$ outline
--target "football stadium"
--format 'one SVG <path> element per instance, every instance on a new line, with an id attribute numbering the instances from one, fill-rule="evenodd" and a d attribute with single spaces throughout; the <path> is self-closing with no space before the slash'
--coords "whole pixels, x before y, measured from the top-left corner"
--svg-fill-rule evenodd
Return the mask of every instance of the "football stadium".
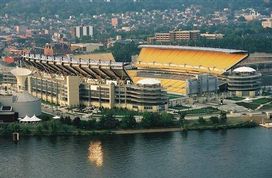
<path id="1" fill-rule="evenodd" d="M 140 46 L 141 50 L 139 56 L 133 65 L 137 66 L 137 70 L 129 71 L 129 73 L 133 81 L 136 82 L 142 79 L 147 77 L 151 78 L 155 78 L 161 81 L 162 86 L 170 93 L 179 94 L 188 94 L 188 80 L 193 78 L 197 75 L 208 74 L 212 76 L 216 76 L 224 81 L 226 74 L 242 61 L 248 57 L 248 52 L 240 50 L 235 50 L 212 48 L 193 47 L 181 46 L 169 46 L 147 45 Z"/>
<path id="2" fill-rule="evenodd" d="M 101 108 L 124 108 L 137 111 L 162 111 L 167 110 L 168 105 L 167 94 L 158 80 L 150 79 L 145 79 L 141 80 L 136 83 L 131 83 L 131 80 L 125 68 L 125 67 L 130 64 L 111 61 L 72 59 L 74 58 L 56 57 L 51 57 L 40 55 L 29 54 L 27 55 L 23 55 L 22 60 L 32 71 L 36 71 L 28 79 L 28 91 L 33 95 L 45 101 L 59 105 L 72 107 L 76 107 L 82 105 L 89 106 L 93 106 Z"/>
<path id="3" fill-rule="evenodd" d="M 205 92 L 216 92 L 220 84 L 227 80 L 227 75 L 235 66 L 248 57 L 248 52 L 240 50 L 179 46 L 145 45 L 140 45 L 141 50 L 137 59 L 130 63 L 123 63 L 110 60 L 84 59 L 77 59 L 69 57 L 53 57 L 31 54 L 24 54 L 21 61 L 34 72 L 28 79 L 28 91 L 35 96 L 47 101 L 55 104 L 74 107 L 80 105 L 112 108 L 116 107 L 121 108 L 125 108 L 138 111 L 158 111 L 167 110 L 168 106 L 168 100 L 167 93 L 179 95 L 202 94 Z"/>

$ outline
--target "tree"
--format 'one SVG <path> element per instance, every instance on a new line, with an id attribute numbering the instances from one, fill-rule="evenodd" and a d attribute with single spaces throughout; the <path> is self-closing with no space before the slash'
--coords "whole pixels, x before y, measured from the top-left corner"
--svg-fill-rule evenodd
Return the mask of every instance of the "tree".
<path id="1" fill-rule="evenodd" d="M 62 115 L 60 118 L 60 122 L 63 123 L 65 123 L 65 119 Z"/>
<path id="2" fill-rule="evenodd" d="M 212 123 L 214 124 L 218 124 L 219 122 L 219 118 L 215 116 L 213 116 L 209 118 Z"/>
<path id="3" fill-rule="evenodd" d="M 31 132 L 28 126 L 25 126 L 21 128 L 21 131 L 22 135 L 29 135 Z"/>
<path id="4" fill-rule="evenodd" d="M 35 131 L 37 135 L 42 135 L 43 131 L 43 129 L 42 125 L 39 124 L 36 128 Z"/>
<path id="5" fill-rule="evenodd" d="M 81 120 L 79 127 L 79 128 L 89 130 L 96 129 L 97 125 L 97 124 L 96 120 L 89 120 L 87 121 Z"/>
<path id="6" fill-rule="evenodd" d="M 160 115 L 158 113 L 146 112 L 143 114 L 143 118 L 141 124 L 144 128 L 158 127 L 159 125 Z"/>
<path id="7" fill-rule="evenodd" d="M 119 43 L 115 43 L 111 50 L 116 61 L 121 62 L 130 62 L 131 60 L 131 56 L 139 53 L 139 50 L 138 45 L 133 42 L 126 44 Z"/>
<path id="8" fill-rule="evenodd" d="M 184 121 L 186 121 L 185 118 L 186 114 L 184 112 L 178 111 L 179 118 L 178 122 L 179 120 L 179 124 L 181 127 L 185 127 L 184 126 L 186 122 Z"/>
<path id="9" fill-rule="evenodd" d="M 175 122 L 174 124 L 174 119 L 173 115 L 169 114 L 165 112 L 163 112 L 160 117 L 159 124 L 159 126 L 163 127 L 167 127 L 174 126 Z"/>
<path id="10" fill-rule="evenodd" d="M 220 114 L 220 122 L 222 123 L 226 123 L 227 121 L 227 116 L 226 112 L 223 112 L 223 110 Z"/>
<path id="11" fill-rule="evenodd" d="M 88 120 L 87 123 L 86 129 L 91 130 L 92 129 L 96 129 L 97 125 L 97 124 L 96 120 Z"/>
<path id="12" fill-rule="evenodd" d="M 134 116 L 135 115 L 130 114 L 128 115 L 126 115 L 122 120 L 120 124 L 121 128 L 126 129 L 131 128 L 135 128 L 137 124 L 135 119 Z"/>
<path id="13" fill-rule="evenodd" d="M 79 117 L 75 117 L 72 123 L 73 123 L 74 126 L 79 127 L 81 121 Z"/>
<path id="14" fill-rule="evenodd" d="M 53 120 L 49 122 L 49 130 L 52 135 L 56 134 L 60 126 L 60 123 L 57 121 Z"/>
<path id="15" fill-rule="evenodd" d="M 246 22 L 246 20 L 244 16 L 240 16 L 238 19 L 239 22 Z"/>
<path id="16" fill-rule="evenodd" d="M 113 117 L 113 113 L 109 112 L 102 116 L 99 122 L 99 125 L 101 129 L 114 129 L 118 127 L 119 125 L 119 121 Z"/>
<path id="17" fill-rule="evenodd" d="M 206 122 L 206 120 L 202 117 L 200 116 L 198 120 L 199 123 L 201 124 L 205 124 Z"/>
<path id="18" fill-rule="evenodd" d="M 66 118 L 65 116 L 64 123 L 70 125 L 72 122 L 71 118 L 69 117 L 71 116 L 67 116 Z"/>

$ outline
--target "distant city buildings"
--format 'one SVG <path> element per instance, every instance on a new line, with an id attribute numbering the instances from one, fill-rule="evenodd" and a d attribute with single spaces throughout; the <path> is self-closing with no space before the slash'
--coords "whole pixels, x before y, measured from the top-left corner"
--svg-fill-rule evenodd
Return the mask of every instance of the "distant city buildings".
<path id="1" fill-rule="evenodd" d="M 179 30 L 175 31 L 171 31 L 168 33 L 155 33 L 155 35 L 154 37 L 150 37 L 147 39 L 148 43 L 161 42 L 170 42 L 181 41 L 186 40 L 184 41 L 193 40 L 197 40 L 201 37 L 205 38 L 210 40 L 221 39 L 224 37 L 224 34 L 220 34 L 214 33 L 215 34 L 208 33 L 204 33 L 202 34 L 201 35 L 199 30 L 190 30 L 184 31 Z"/>
<path id="2" fill-rule="evenodd" d="M 112 18 L 111 21 L 113 27 L 117 27 L 119 23 L 119 22 L 118 18 Z"/>
<path id="3" fill-rule="evenodd" d="M 91 37 L 93 37 L 94 33 L 94 31 L 93 26 L 78 26 L 74 28 L 74 34 L 77 38 L 81 38 L 86 36 Z"/>
<path id="4" fill-rule="evenodd" d="M 169 42 L 173 41 L 188 40 L 197 40 L 200 36 L 200 32 L 199 30 L 183 31 L 177 30 L 179 31 L 171 31 L 168 33 L 156 33 L 154 37 L 149 38 L 149 42 L 155 41 L 158 42 Z"/>
<path id="5" fill-rule="evenodd" d="M 70 45 L 65 43 L 49 43 L 51 44 L 46 44 L 44 50 L 44 55 L 46 56 L 50 56 L 65 55 L 71 53 Z"/>
<path id="6" fill-rule="evenodd" d="M 219 34 L 215 33 L 215 34 L 208 33 L 204 33 L 200 35 L 200 36 L 209 40 L 213 40 L 220 39 L 224 38 L 224 34 Z"/>
<path id="7" fill-rule="evenodd" d="M 102 46 L 103 48 L 103 44 L 99 43 L 77 43 L 75 44 L 71 44 L 71 50 L 73 51 L 86 53 L 96 51 L 94 50 L 99 50 Z"/>
<path id="8" fill-rule="evenodd" d="M 21 26 L 17 25 L 16 27 L 15 25 L 15 30 L 17 34 L 25 34 L 27 30 L 27 27 L 25 26 Z"/>
<path id="9" fill-rule="evenodd" d="M 254 9 L 250 9 L 252 8 L 248 9 L 244 9 L 243 11 L 245 11 L 241 14 L 245 19 L 247 21 L 252 21 L 260 18 L 261 16 L 261 14 Z"/>
<path id="10" fill-rule="evenodd" d="M 265 28 L 272 28 L 272 18 L 265 18 L 262 22 L 262 27 Z"/>

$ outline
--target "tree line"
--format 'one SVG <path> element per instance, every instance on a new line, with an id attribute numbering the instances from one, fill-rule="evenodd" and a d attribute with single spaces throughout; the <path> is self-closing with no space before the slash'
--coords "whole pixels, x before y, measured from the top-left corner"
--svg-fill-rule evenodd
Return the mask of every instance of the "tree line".
<path id="1" fill-rule="evenodd" d="M 233 10 L 238 9 L 252 7 L 259 9 L 261 11 L 268 12 L 267 8 L 268 9 L 272 7 L 271 1 L 263 0 L 259 1 L 253 0 L 142 0 L 135 2 L 131 0 L 113 0 L 109 3 L 102 0 L 92 0 L 92 2 L 89 0 L 40 0 L 1 0 L 0 5 L 0 12 L 18 15 L 29 16 L 51 16 L 57 14 L 66 17 L 72 15 L 78 15 L 82 13 L 91 15 L 95 14 L 108 13 L 116 13 L 128 11 L 139 11 L 143 9 L 149 10 L 158 9 L 162 10 L 167 9 L 181 9 L 189 6 L 193 4 L 198 5 L 203 7 L 206 12 L 210 11 L 219 10 L 225 8 L 229 8 Z"/>

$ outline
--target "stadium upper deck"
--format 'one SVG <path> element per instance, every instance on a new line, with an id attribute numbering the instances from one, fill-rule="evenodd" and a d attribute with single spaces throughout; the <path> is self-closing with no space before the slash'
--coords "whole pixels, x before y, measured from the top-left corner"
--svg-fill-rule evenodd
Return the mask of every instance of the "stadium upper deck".
<path id="1" fill-rule="evenodd" d="M 40 55 L 31 54 L 27 54 L 22 56 L 23 62 L 44 72 L 58 74 L 76 76 L 82 76 L 93 79 L 97 79 L 122 80 L 130 80 L 130 77 L 128 76 L 124 67 L 128 64 L 126 63 L 116 62 L 110 61 L 90 60 L 83 60 L 70 58 L 60 57 L 51 57 Z"/>
<path id="2" fill-rule="evenodd" d="M 139 56 L 135 64 L 139 69 L 144 68 L 160 69 L 163 70 L 182 71 L 188 73 L 208 73 L 220 75 L 224 73 L 229 70 L 244 59 L 248 57 L 248 52 L 240 50 L 221 49 L 215 48 L 190 47 L 184 46 L 174 46 L 152 45 L 141 45 L 140 48 L 142 48 Z"/>

